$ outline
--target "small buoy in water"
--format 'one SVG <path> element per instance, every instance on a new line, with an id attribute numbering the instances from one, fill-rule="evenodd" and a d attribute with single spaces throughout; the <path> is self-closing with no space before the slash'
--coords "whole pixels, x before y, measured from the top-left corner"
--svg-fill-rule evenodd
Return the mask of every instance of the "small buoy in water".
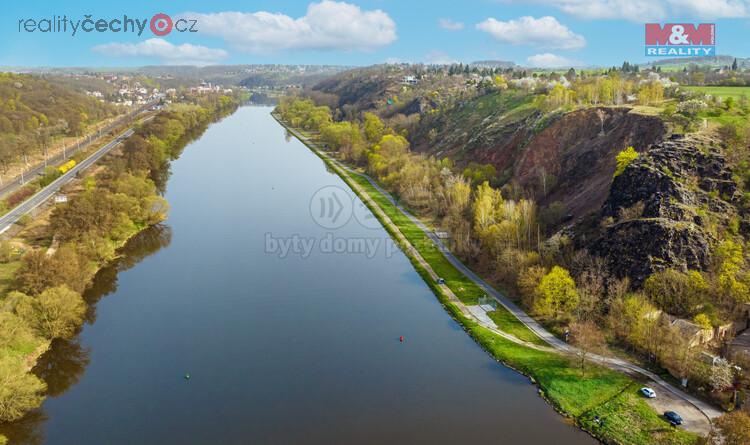
<path id="1" fill-rule="evenodd" d="M 184 379 L 187 380 L 191 379 L 190 378 L 190 374 L 188 373 L 187 373 L 184 375 Z"/>
<path id="2" fill-rule="evenodd" d="M 404 338 L 405 337 L 401 336 L 399 337 L 399 341 L 403 343 L 404 342 Z"/>

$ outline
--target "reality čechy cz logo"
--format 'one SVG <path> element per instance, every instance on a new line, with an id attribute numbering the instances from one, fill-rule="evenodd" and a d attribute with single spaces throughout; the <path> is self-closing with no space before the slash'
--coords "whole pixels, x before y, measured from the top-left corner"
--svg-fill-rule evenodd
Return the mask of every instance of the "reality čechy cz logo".
<path id="1" fill-rule="evenodd" d="M 715 24 L 706 24 L 675 23 L 665 24 L 650 23 L 645 25 L 645 56 L 677 57 L 715 56 Z"/>
<path id="2" fill-rule="evenodd" d="M 18 32 L 41 33 L 69 33 L 73 36 L 80 32 L 89 33 L 94 32 L 135 33 L 140 37 L 148 25 L 152 33 L 157 36 L 164 36 L 173 31 L 182 32 L 198 32 L 196 19 L 181 17 L 174 21 L 168 14 L 158 13 L 149 18 L 130 17 L 126 14 L 121 17 L 109 18 L 95 18 L 91 15 L 84 15 L 83 19 L 70 17 L 66 15 L 54 15 L 50 18 L 46 17 L 37 19 L 31 18 L 18 18 Z"/>

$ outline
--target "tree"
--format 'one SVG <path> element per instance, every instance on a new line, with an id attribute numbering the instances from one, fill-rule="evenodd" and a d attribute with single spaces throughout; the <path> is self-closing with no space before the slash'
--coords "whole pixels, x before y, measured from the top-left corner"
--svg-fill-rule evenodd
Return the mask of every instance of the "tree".
<path id="1" fill-rule="evenodd" d="M 567 270 L 559 266 L 554 266 L 542 279 L 537 288 L 538 297 L 535 307 L 535 311 L 541 315 L 558 319 L 571 313 L 579 305 L 579 294 L 574 281 Z"/>
<path id="2" fill-rule="evenodd" d="M 38 341 L 28 324 L 21 318 L 11 312 L 4 310 L 0 312 L 0 338 L 0 348 L 4 350 L 19 350 L 30 344 L 34 344 Z"/>
<path id="3" fill-rule="evenodd" d="M 382 122 L 378 116 L 372 113 L 368 112 L 364 114 L 364 120 L 363 124 L 365 136 L 367 140 L 371 143 L 377 143 L 383 136 L 386 132 L 385 124 Z"/>
<path id="4" fill-rule="evenodd" d="M 530 309 L 534 308 L 539 295 L 537 290 L 547 271 L 543 266 L 532 266 L 522 270 L 519 274 L 517 280 L 517 284 L 524 306 Z"/>
<path id="5" fill-rule="evenodd" d="M 490 187 L 487 181 L 478 186 L 475 192 L 474 207 L 474 228 L 481 239 L 485 237 L 490 227 L 497 222 L 497 208 L 504 202 L 500 191 Z"/>
<path id="6" fill-rule="evenodd" d="M 619 176 L 626 168 L 631 163 L 638 158 L 639 155 L 632 146 L 630 146 L 618 153 L 616 157 L 616 167 L 614 177 Z"/>
<path id="7" fill-rule="evenodd" d="M 742 274 L 745 263 L 742 246 L 730 239 L 726 239 L 717 247 L 716 256 L 719 263 L 719 285 L 723 294 L 733 302 L 741 303 L 750 301 L 750 288 L 743 278 Z"/>
<path id="8" fill-rule="evenodd" d="M 450 175 L 446 180 L 445 193 L 445 217 L 443 220 L 443 224 L 452 236 L 454 249 L 461 255 L 467 255 L 471 253 L 473 245 L 472 233 L 470 221 L 471 194 L 472 192 L 470 184 L 461 176 Z"/>
<path id="9" fill-rule="evenodd" d="M 703 313 L 700 313 L 695 316 L 693 320 L 695 324 L 696 324 L 704 329 L 709 330 L 713 328 L 711 321 L 711 320 L 708 315 L 707 315 Z"/>
<path id="10" fill-rule="evenodd" d="M 737 58 L 734 58 L 731 69 L 734 71 L 737 71 L 738 69 L 738 63 Z"/>
<path id="11" fill-rule="evenodd" d="M 709 377 L 709 383 L 714 391 L 721 391 L 732 386 L 734 382 L 733 366 L 729 361 L 723 358 L 718 358 L 711 367 Z"/>
<path id="12" fill-rule="evenodd" d="M 638 348 L 649 350 L 649 339 L 656 330 L 658 326 L 660 312 L 652 305 L 646 297 L 640 294 L 630 294 L 613 300 L 610 306 L 610 310 L 608 318 L 610 327 L 617 337 Z"/>
<path id="13" fill-rule="evenodd" d="M 604 349 L 605 343 L 604 335 L 594 322 L 587 321 L 573 323 L 570 327 L 571 339 L 572 344 L 577 347 L 577 354 L 580 359 L 581 372 L 583 377 L 585 377 L 585 362 L 588 354 L 598 352 Z"/>
<path id="14" fill-rule="evenodd" d="M 25 371 L 22 364 L 10 357 L 4 357 L 0 359 L 0 421 L 8 422 L 18 420 L 27 412 L 40 406 L 44 398 L 43 394 L 46 389 L 46 384 L 33 374 Z"/>
<path id="15" fill-rule="evenodd" d="M 40 249 L 31 251 L 24 256 L 22 263 L 15 276 L 17 289 L 33 296 L 48 288 L 64 284 L 75 291 L 82 293 L 93 271 L 93 265 L 85 258 L 80 255 L 72 244 L 64 244 L 52 256 Z"/>
<path id="16" fill-rule="evenodd" d="M 741 411 L 735 411 L 724 414 L 714 421 L 716 427 L 720 434 L 721 438 L 715 442 L 725 445 L 750 445 L 750 415 Z"/>
<path id="17" fill-rule="evenodd" d="M 83 321 L 86 305 L 81 295 L 64 286 L 60 286 L 44 290 L 37 298 L 21 294 L 14 311 L 40 334 L 47 339 L 60 338 L 70 338 Z"/>
<path id="18" fill-rule="evenodd" d="M 495 76 L 493 80 L 496 87 L 501 90 L 504 90 L 508 88 L 508 84 L 506 80 L 502 75 L 499 74 Z"/>
<path id="19" fill-rule="evenodd" d="M 690 271 L 686 273 L 673 269 L 667 269 L 653 274 L 644 282 L 644 291 L 653 302 L 660 308 L 672 314 L 683 316 L 691 316 L 695 314 L 698 306 L 706 300 L 709 288 L 700 271 Z"/>
<path id="20" fill-rule="evenodd" d="M 18 289 L 23 292 L 30 294 L 37 294 L 54 283 L 55 279 L 54 274 L 53 260 L 42 249 L 29 251 L 22 259 L 21 265 L 15 275 L 16 284 Z"/>

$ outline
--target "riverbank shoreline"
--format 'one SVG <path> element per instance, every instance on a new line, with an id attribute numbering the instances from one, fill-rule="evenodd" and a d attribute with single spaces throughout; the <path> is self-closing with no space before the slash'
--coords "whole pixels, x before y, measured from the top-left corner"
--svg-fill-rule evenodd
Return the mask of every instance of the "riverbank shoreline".
<path id="1" fill-rule="evenodd" d="M 77 287 L 71 287 L 78 292 L 68 291 L 80 298 L 93 284 L 98 274 L 122 257 L 124 249 L 136 236 L 166 221 L 167 203 L 159 193 L 156 183 L 149 178 L 157 170 L 146 170 L 141 172 L 145 177 L 138 177 L 121 170 L 117 178 L 124 178 L 119 185 L 105 181 L 99 182 L 99 175 L 109 169 L 123 168 L 122 163 L 128 148 L 118 148 L 117 155 L 89 170 L 66 186 L 65 195 L 70 203 L 99 196 L 113 196 L 114 190 L 119 187 L 117 196 L 121 199 L 130 199 L 131 207 L 127 207 L 129 213 L 120 215 L 120 221 L 128 221 L 102 234 L 93 256 L 87 256 L 81 251 L 76 251 L 75 266 L 80 268 L 76 273 Z M 80 244 L 71 232 L 64 232 L 66 236 L 55 230 L 50 230 L 54 225 L 51 221 L 61 217 L 58 211 L 68 209 L 53 205 L 47 200 L 28 226 L 24 224 L 18 232 L 13 235 L 13 240 L 23 245 L 28 253 L 37 253 L 51 261 L 58 253 L 61 238 L 67 244 L 68 254 Z M 34 396 L 36 400 L 30 401 L 4 425 L 11 425 L 20 418 L 22 422 L 25 415 L 36 410 L 48 396 L 46 385 L 36 368 L 53 349 L 55 339 L 78 336 L 86 320 L 82 317 L 65 336 L 46 336 L 36 332 L 29 342 L 33 341 L 33 349 L 24 355 L 17 355 L 11 378 L 37 381 L 41 386 Z M 184 148 L 198 135 L 202 134 L 211 124 L 236 111 L 239 105 L 236 100 L 222 106 L 200 108 L 200 118 L 181 129 L 181 136 L 171 140 L 164 155 L 170 155 L 158 169 L 167 169 L 170 161 L 177 158 Z M 30 294 L 23 298 L 37 298 L 35 292 L 24 291 Z M 21 284 L 15 283 L 10 290 L 22 289 Z M 25 256 L 14 261 L 24 265 Z M 140 193 L 137 198 L 127 193 Z M 55 286 L 49 283 L 45 289 Z M 81 299 L 87 310 L 88 305 Z M 11 306 L 3 310 L 13 310 Z M 3 350 L 10 355 L 11 350 Z M 31 350 L 32 343 L 26 347 Z M 0 433 L 0 444 L 3 437 Z"/>
<path id="2" fill-rule="evenodd" d="M 364 190 L 361 182 L 353 177 L 356 172 L 349 173 L 312 141 L 287 124 L 276 113 L 272 113 L 274 119 L 322 160 L 360 197 L 399 245 L 416 270 L 447 311 L 475 341 L 493 357 L 504 365 L 530 378 L 532 384 L 538 386 L 540 395 L 559 412 L 570 419 L 580 428 L 602 442 L 644 444 L 659 443 L 670 444 L 697 443 L 698 435 L 685 431 L 664 429 L 663 420 L 641 399 L 636 394 L 640 382 L 625 374 L 591 364 L 589 382 L 570 383 L 566 380 L 577 375 L 581 378 L 577 368 L 570 365 L 570 357 L 548 348 L 540 347 L 525 342 L 507 333 L 484 326 L 468 311 L 465 304 L 444 284 L 436 284 L 439 277 L 420 253 L 418 247 L 411 243 L 372 195 L 379 193 L 376 189 Z M 659 441 L 654 441 L 648 430 L 658 430 Z M 632 428 L 645 430 L 646 434 L 640 434 Z M 576 392 L 583 392 L 586 396 L 576 396 Z M 606 424 L 603 420 L 605 416 L 609 419 Z"/>

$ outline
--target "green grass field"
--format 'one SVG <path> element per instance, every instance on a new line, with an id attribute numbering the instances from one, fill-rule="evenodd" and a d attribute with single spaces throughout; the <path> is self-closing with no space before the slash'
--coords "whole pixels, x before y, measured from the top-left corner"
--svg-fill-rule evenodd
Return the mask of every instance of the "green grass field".
<path id="1" fill-rule="evenodd" d="M 741 96 L 745 96 L 750 100 L 750 87 L 718 86 L 685 86 L 681 88 L 691 91 L 697 92 L 723 98 L 732 97 L 738 100 Z"/>
<path id="2" fill-rule="evenodd" d="M 581 417 L 579 421 L 585 428 L 598 434 L 613 437 L 618 437 L 624 443 L 630 443 L 639 444 L 643 443 L 660 444 L 694 444 L 696 440 L 694 435 L 673 428 L 658 414 L 652 410 L 637 392 L 639 386 L 633 384 L 615 398 L 591 410 Z M 594 422 L 597 415 L 600 421 Z"/>

